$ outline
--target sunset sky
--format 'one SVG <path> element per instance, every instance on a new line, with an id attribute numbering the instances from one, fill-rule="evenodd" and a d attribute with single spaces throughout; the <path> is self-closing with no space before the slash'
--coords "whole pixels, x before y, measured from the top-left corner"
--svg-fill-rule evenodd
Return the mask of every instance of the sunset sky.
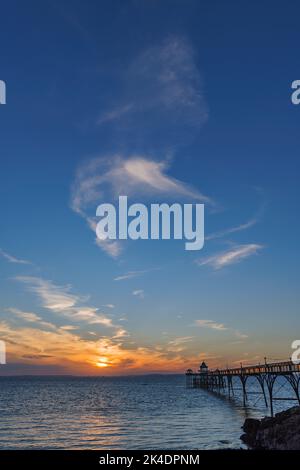
<path id="1" fill-rule="evenodd" d="M 270 2 L 173 0 L 151 1 L 12 1 L 1 6 L 0 53 L 0 79 L 7 83 L 7 105 L 0 105 L 1 213 L 0 252 L 0 337 L 7 345 L 7 365 L 0 366 L 0 374 L 129 374 L 155 372 L 182 372 L 189 367 L 195 368 L 204 357 L 210 367 L 261 362 L 264 357 L 288 359 L 292 341 L 299 338 L 299 147 L 300 107 L 291 103 L 291 82 L 300 78 L 299 61 L 295 56 L 295 45 L 299 40 L 299 2 Z M 120 195 L 127 195 L 131 202 L 205 203 L 205 245 L 201 251 L 184 251 L 184 241 L 136 241 L 96 242 L 95 230 L 95 208 L 103 202 L 115 203 Z"/>

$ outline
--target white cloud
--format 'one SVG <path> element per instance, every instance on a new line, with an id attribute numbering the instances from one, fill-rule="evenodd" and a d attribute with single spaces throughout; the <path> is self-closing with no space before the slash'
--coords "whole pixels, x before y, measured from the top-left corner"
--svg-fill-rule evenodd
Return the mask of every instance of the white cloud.
<path id="1" fill-rule="evenodd" d="M 15 308 L 8 308 L 7 311 L 13 315 L 25 321 L 25 322 L 38 324 L 39 326 L 48 329 L 55 329 L 57 328 L 53 323 L 44 321 L 41 317 L 36 314 L 32 312 L 28 312 Z"/>
<path id="2" fill-rule="evenodd" d="M 237 263 L 257 253 L 264 247 L 259 244 L 245 244 L 243 245 L 237 245 L 233 247 L 226 251 L 219 253 L 207 258 L 197 260 L 196 262 L 199 266 L 210 265 L 213 269 L 217 270 L 221 269 L 226 266 Z"/>
<path id="3" fill-rule="evenodd" d="M 144 297 L 144 290 L 142 289 L 138 289 L 133 291 L 132 290 L 132 295 L 140 298 L 141 299 L 145 298 Z"/>
<path id="4" fill-rule="evenodd" d="M 110 171 L 108 175 L 110 181 L 115 191 L 115 195 L 119 195 L 122 192 L 128 196 L 138 194 L 161 194 L 187 197 L 199 201 L 212 204 L 212 200 L 208 197 L 203 195 L 199 191 L 176 179 L 166 174 L 170 164 L 166 161 L 155 161 L 142 156 L 133 156 L 127 159 L 118 159 L 117 164 Z"/>
<path id="5" fill-rule="evenodd" d="M 50 281 L 40 278 L 31 276 L 17 276 L 15 279 L 27 285 L 29 289 L 37 295 L 38 295 L 42 302 L 43 307 L 50 310 L 58 312 L 62 312 L 70 310 L 73 307 L 80 301 L 80 297 L 70 293 L 71 287 L 70 285 L 64 286 L 58 286 L 54 284 Z"/>
<path id="6" fill-rule="evenodd" d="M 115 334 L 112 338 L 112 339 L 116 339 L 123 338 L 129 336 L 129 334 L 126 329 L 119 327 L 121 328 L 118 328 Z"/>
<path id="7" fill-rule="evenodd" d="M 12 263 L 17 264 L 30 265 L 33 264 L 29 261 L 22 259 L 16 257 L 8 253 L 1 249 L 0 250 L 0 256 L 1 256 L 9 262 Z"/>
<path id="8" fill-rule="evenodd" d="M 58 286 L 51 281 L 42 279 L 37 277 L 25 276 L 19 276 L 14 279 L 27 285 L 30 291 L 31 291 L 37 295 L 41 301 L 43 308 L 47 309 L 55 313 L 60 314 L 73 320 L 90 324 L 99 324 L 109 328 L 119 330 L 119 325 L 114 324 L 111 318 L 100 312 L 98 308 L 85 305 L 86 298 L 71 293 L 71 286 Z"/>
<path id="9" fill-rule="evenodd" d="M 99 240 L 101 239 L 97 238 L 95 240 L 97 246 L 101 248 L 104 251 L 110 256 L 113 258 L 117 258 L 121 253 L 122 251 L 122 247 L 120 242 L 116 240 L 112 240 L 108 239 L 104 240 Z"/>
<path id="10" fill-rule="evenodd" d="M 181 197 L 208 204 L 214 205 L 214 201 L 209 197 L 183 182 L 168 175 L 169 161 L 157 161 L 142 155 L 135 155 L 128 157 L 119 155 L 97 158 L 84 163 L 78 168 L 71 192 L 71 207 L 75 212 L 83 217 L 92 231 L 96 231 L 97 220 L 95 216 L 96 208 L 101 202 L 115 202 L 119 195 L 126 195 L 130 197 L 138 197 L 140 201 L 150 196 Z M 117 240 L 100 240 L 96 238 L 97 245 L 114 258 L 119 256 L 123 245 Z"/>
<path id="11" fill-rule="evenodd" d="M 90 324 L 101 324 L 107 327 L 114 327 L 112 320 L 112 319 L 100 313 L 98 308 L 94 307 L 90 307 L 84 306 L 85 307 L 76 306 L 76 308 L 73 308 L 69 314 L 69 315 L 76 320 L 88 322 Z"/>
<path id="12" fill-rule="evenodd" d="M 34 313 L 30 312 L 26 312 L 19 309 L 14 308 L 11 308 L 7 309 L 9 312 L 29 322 L 38 322 L 42 319 L 39 316 Z"/>
<path id="13" fill-rule="evenodd" d="M 78 328 L 78 327 L 74 325 L 62 325 L 64 326 L 60 326 L 60 329 L 67 331 L 71 331 L 79 329 Z"/>
<path id="14" fill-rule="evenodd" d="M 197 319 L 199 320 L 195 320 L 195 326 L 203 328 L 209 328 L 211 329 L 223 331 L 228 330 L 228 326 L 227 328 L 224 324 L 215 322 L 215 321 L 203 319 Z"/>
<path id="15" fill-rule="evenodd" d="M 96 158 L 83 164 L 78 168 L 75 180 L 72 188 L 71 201 L 71 206 L 74 211 L 82 215 L 86 215 L 84 211 L 91 205 L 95 207 L 102 202 L 105 196 L 115 200 L 120 194 L 124 194 L 128 196 L 134 196 L 138 195 L 142 196 L 163 194 L 177 196 L 181 195 L 195 200 L 213 204 L 213 202 L 209 197 L 202 194 L 197 190 L 178 180 L 168 175 L 169 163 L 166 161 L 157 161 L 142 155 L 135 155 L 128 157 L 120 155 Z M 92 223 L 90 228 L 94 228 Z"/>
<path id="16" fill-rule="evenodd" d="M 205 240 L 210 241 L 208 240 L 213 240 L 215 239 L 224 237 L 224 236 L 239 232 L 247 229 L 257 224 L 258 220 L 257 218 L 253 218 L 243 224 L 216 232 L 213 233 L 205 237 Z"/>
<path id="17" fill-rule="evenodd" d="M 145 271 L 130 271 L 124 274 L 118 276 L 114 278 L 114 281 L 121 281 L 130 279 L 138 277 L 149 271 L 143 270 Z"/>

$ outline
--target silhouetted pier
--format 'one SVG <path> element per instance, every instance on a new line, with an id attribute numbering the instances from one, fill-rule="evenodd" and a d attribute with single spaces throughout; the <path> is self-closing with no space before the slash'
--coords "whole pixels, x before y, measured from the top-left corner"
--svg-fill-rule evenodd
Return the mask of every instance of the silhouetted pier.
<path id="1" fill-rule="evenodd" d="M 236 368 L 232 368 L 209 370 L 206 364 L 203 361 L 198 372 L 193 372 L 190 368 L 186 372 L 186 383 L 188 388 L 203 388 L 208 390 L 217 392 L 226 391 L 229 396 L 234 396 L 235 389 L 233 385 L 233 378 L 236 377 L 240 380 L 244 406 L 246 406 L 249 393 L 256 393 L 262 395 L 266 406 L 270 408 L 271 416 L 273 416 L 273 402 L 276 400 L 295 400 L 300 404 L 299 386 L 300 380 L 300 363 L 296 364 L 291 361 L 268 363 L 249 366 L 241 366 Z M 283 377 L 290 385 L 294 395 L 290 397 L 278 397 L 274 396 L 274 385 L 278 377 Z M 250 377 L 257 379 L 261 392 L 251 392 L 247 390 L 247 382 Z"/>

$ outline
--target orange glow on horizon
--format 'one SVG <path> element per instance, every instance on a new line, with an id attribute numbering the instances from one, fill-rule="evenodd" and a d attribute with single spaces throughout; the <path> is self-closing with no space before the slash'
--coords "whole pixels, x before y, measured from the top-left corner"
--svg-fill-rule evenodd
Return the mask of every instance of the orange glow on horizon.
<path id="1" fill-rule="evenodd" d="M 40 366 L 39 372 L 43 366 L 45 375 L 49 371 L 53 372 L 53 368 L 57 367 L 57 374 L 66 373 L 82 375 L 118 375 L 152 373 L 184 373 L 187 368 L 197 369 L 202 360 L 205 360 L 210 368 L 222 367 L 226 364 L 234 365 L 237 359 L 241 358 L 248 363 L 255 363 L 261 360 L 258 350 L 245 354 L 238 348 L 234 351 L 219 345 L 219 350 L 213 351 L 198 350 L 197 345 L 188 349 L 185 337 L 159 344 L 141 345 L 128 345 L 124 339 L 104 337 L 99 339 L 89 340 L 83 338 L 77 333 L 47 324 L 41 326 L 46 329 L 11 325 L 7 322 L 0 322 L 0 335 L 6 338 L 7 346 L 8 364 L 21 363 L 27 366 Z"/>

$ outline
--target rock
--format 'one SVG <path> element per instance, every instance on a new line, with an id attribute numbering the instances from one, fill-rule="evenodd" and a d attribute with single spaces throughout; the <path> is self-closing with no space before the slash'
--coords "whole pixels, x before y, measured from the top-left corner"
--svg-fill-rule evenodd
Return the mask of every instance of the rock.
<path id="1" fill-rule="evenodd" d="M 259 419 L 247 418 L 242 428 L 245 432 L 246 433 L 255 433 L 255 435 L 257 430 L 260 425 L 260 421 Z"/>
<path id="2" fill-rule="evenodd" d="M 292 450 L 300 450 L 300 406 L 295 406 L 285 411 L 278 413 L 272 418 L 266 417 L 261 420 L 247 418 L 242 428 L 246 432 L 241 437 L 242 441 L 252 448 L 257 449 Z"/>
<path id="3" fill-rule="evenodd" d="M 251 418 L 247 418 L 244 423 L 243 427 L 242 428 L 245 432 L 246 433 L 241 436 L 241 440 L 249 446 L 251 447 L 254 446 L 257 432 L 260 425 L 260 420 Z"/>

